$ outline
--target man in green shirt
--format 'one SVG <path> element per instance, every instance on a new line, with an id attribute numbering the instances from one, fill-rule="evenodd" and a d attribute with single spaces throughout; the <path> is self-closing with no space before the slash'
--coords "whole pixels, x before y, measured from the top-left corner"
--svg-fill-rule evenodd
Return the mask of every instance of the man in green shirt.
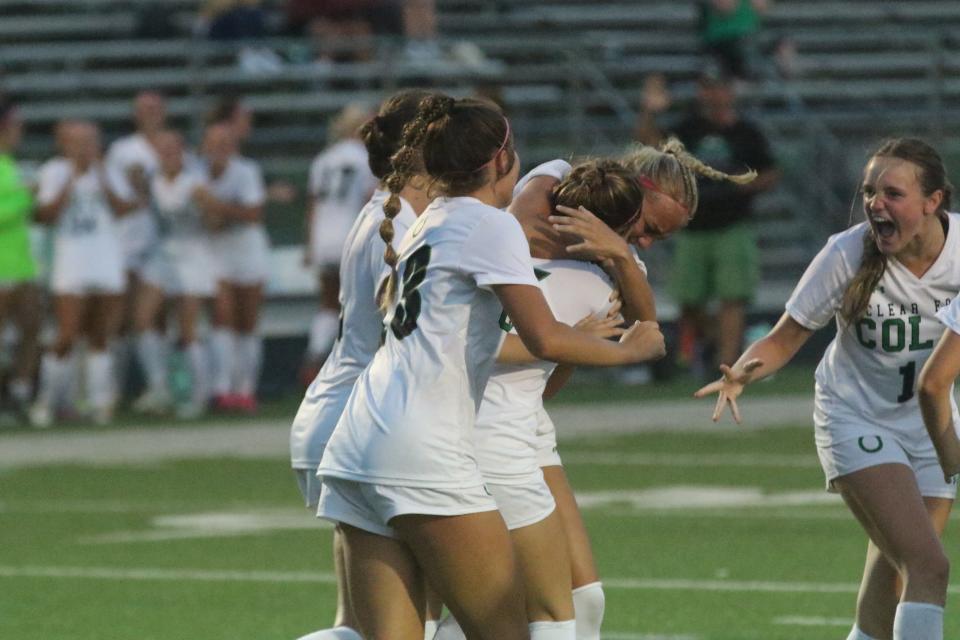
<path id="1" fill-rule="evenodd" d="M 7 399 L 22 413 L 31 401 L 37 358 L 37 338 L 41 322 L 39 292 L 35 282 L 37 267 L 30 244 L 30 219 L 34 204 L 31 189 L 25 185 L 13 155 L 22 137 L 22 123 L 15 105 L 0 96 L 0 331 L 10 318 L 16 322 L 19 333 L 19 343 L 13 369 L 7 377 L 7 394 L 0 394 L 0 398 Z"/>

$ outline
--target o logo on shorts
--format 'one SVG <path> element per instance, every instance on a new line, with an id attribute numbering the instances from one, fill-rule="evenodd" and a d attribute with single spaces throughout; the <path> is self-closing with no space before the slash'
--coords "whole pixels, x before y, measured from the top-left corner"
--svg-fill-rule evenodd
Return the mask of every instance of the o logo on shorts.
<path id="1" fill-rule="evenodd" d="M 869 453 L 874 453 L 879 451 L 883 448 L 883 444 L 882 439 L 878 436 L 867 436 L 858 438 L 858 444 L 862 451 Z M 872 448 L 868 448 L 864 441 L 871 437 L 876 440 L 876 445 Z"/>

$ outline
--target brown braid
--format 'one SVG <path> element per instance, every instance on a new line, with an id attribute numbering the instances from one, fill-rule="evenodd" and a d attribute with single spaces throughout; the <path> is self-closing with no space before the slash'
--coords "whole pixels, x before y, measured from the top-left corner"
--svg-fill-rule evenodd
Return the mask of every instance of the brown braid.
<path id="1" fill-rule="evenodd" d="M 917 177 L 922 193 L 928 197 L 937 191 L 942 191 L 943 196 L 937 215 L 942 218 L 950 208 L 952 199 L 953 187 L 948 178 L 942 159 L 935 149 L 924 141 L 914 138 L 896 138 L 885 141 L 871 156 L 871 160 L 881 157 L 897 158 L 914 164 L 917 169 Z M 873 227 L 870 226 L 863 240 L 863 256 L 857 271 L 844 292 L 839 313 L 842 320 L 849 325 L 855 322 L 867 309 L 871 295 L 884 275 L 887 264 L 887 256 L 880 251 L 876 243 Z"/>
<path id="2" fill-rule="evenodd" d="M 447 115 L 454 104 L 454 99 L 441 95 L 430 95 L 420 102 L 416 117 L 404 127 L 401 147 L 391 159 L 393 170 L 385 179 L 385 185 L 390 193 L 383 206 L 385 216 L 379 228 L 379 233 L 385 244 L 384 261 L 392 269 L 379 300 L 381 310 L 385 312 L 392 305 L 396 289 L 397 272 L 396 267 L 398 256 L 392 244 L 394 237 L 393 220 L 402 209 L 399 195 L 412 175 L 420 168 L 420 149 L 427 127 L 433 122 Z"/>
<path id="3" fill-rule="evenodd" d="M 574 167 L 566 177 L 554 187 L 551 198 L 553 206 L 562 205 L 572 207 L 582 206 L 589 210 L 615 231 L 634 219 L 641 206 L 644 193 L 633 172 L 615 160 L 605 159 L 593 159 L 581 163 Z"/>

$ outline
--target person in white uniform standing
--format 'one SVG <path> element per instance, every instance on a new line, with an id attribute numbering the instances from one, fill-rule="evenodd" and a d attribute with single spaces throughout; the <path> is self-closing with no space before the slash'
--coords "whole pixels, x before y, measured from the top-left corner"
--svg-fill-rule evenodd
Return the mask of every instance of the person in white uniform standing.
<path id="1" fill-rule="evenodd" d="M 656 308 L 644 265 L 630 247 L 644 249 L 687 225 L 697 206 L 697 174 L 746 183 L 755 175 L 728 176 L 707 166 L 685 152 L 679 141 L 669 140 L 661 150 L 641 146 L 622 161 L 591 160 L 574 167 L 559 159 L 538 166 L 520 181 L 509 209 L 517 215 L 530 244 L 535 269 L 547 300 L 559 321 L 614 336 L 612 325 L 623 318 L 608 317 L 620 309 L 620 301 L 611 306 L 611 293 L 617 291 L 627 320 L 656 320 Z M 555 431 L 542 401 L 549 379 L 556 388 L 573 368 L 531 358 L 513 334 L 507 338 L 485 392 L 477 419 L 476 438 L 480 467 L 512 535 L 524 574 L 530 619 L 574 619 L 576 640 L 596 640 L 600 635 L 605 600 L 585 526 L 562 467 Z M 435 639 L 439 640 L 462 638 L 453 620 L 445 620 Z"/>
<path id="2" fill-rule="evenodd" d="M 382 315 L 378 307 L 377 293 L 386 274 L 383 258 L 385 244 L 378 234 L 384 218 L 383 205 L 389 194 L 383 183 L 361 210 L 347 236 L 340 265 L 340 329 L 332 349 L 320 372 L 309 386 L 292 425 L 290 441 L 291 462 L 307 506 L 316 512 L 321 484 L 315 474 L 326 443 L 340 418 L 355 381 L 380 346 L 383 330 Z M 414 118 L 420 101 L 431 94 L 421 90 L 407 90 L 393 96 L 384 102 L 377 115 L 364 124 L 360 132 L 368 156 L 369 170 L 382 181 L 392 172 L 390 158 L 399 150 L 404 126 Z M 341 533 L 334 530 L 334 560 L 338 581 L 338 600 L 334 628 L 311 633 L 300 640 L 361 640 L 357 619 L 351 607 L 346 583 Z M 428 203 L 425 180 L 410 180 L 400 194 L 401 210 L 393 220 L 395 236 L 402 237 Z"/>
<path id="3" fill-rule="evenodd" d="M 516 218 L 501 209 L 510 202 L 519 167 L 508 122 L 498 107 L 485 101 L 438 96 L 425 99 L 394 160 L 395 172 L 386 180 L 391 193 L 384 207 L 389 222 L 400 211 L 399 194 L 419 156 L 440 197 L 430 204 L 404 238 L 396 254 L 388 243 L 385 259 L 394 269 L 384 295 L 388 311 L 385 343 L 359 378 L 324 452 L 318 472 L 323 481 L 317 515 L 339 523 L 343 532 L 349 591 L 364 637 L 420 640 L 424 633 L 423 576 L 456 616 L 470 639 L 564 638 L 565 629 L 547 621 L 528 625 L 522 587 L 508 532 L 480 473 L 472 441 L 477 409 L 503 335 L 498 318 L 505 309 L 528 349 L 538 357 L 563 362 L 609 365 L 646 360 L 664 355 L 663 337 L 655 323 L 638 323 L 617 343 L 589 336 L 554 319 L 535 278 L 526 240 Z M 394 235 L 391 222 L 384 223 L 380 234 L 390 244 Z"/>
<path id="4" fill-rule="evenodd" d="M 359 105 L 347 105 L 330 124 L 331 146 L 318 154 L 311 165 L 308 179 L 309 207 L 305 215 L 306 237 L 303 263 L 315 271 L 320 292 L 320 307 L 311 324 L 310 337 L 303 369 L 311 378 L 329 352 L 338 334 L 340 312 L 339 295 L 339 265 L 344 246 L 359 211 L 369 199 L 377 185 L 377 179 L 368 166 L 368 152 L 358 129 L 371 117 L 369 110 Z"/>
<path id="5" fill-rule="evenodd" d="M 150 413 L 159 413 L 170 409 L 173 401 L 168 385 L 168 372 L 165 337 L 151 330 L 163 310 L 165 298 L 175 299 L 178 321 L 177 348 L 185 356 L 191 380 L 191 394 L 187 402 L 176 408 L 178 416 L 183 418 L 196 417 L 204 412 L 209 396 L 208 369 L 204 352 L 197 335 L 197 325 L 203 302 L 213 297 L 216 289 L 215 269 L 209 236 L 202 213 L 196 203 L 197 192 L 205 187 L 205 178 L 199 167 L 188 165 L 184 141 L 178 132 L 167 130 L 157 136 L 155 142 L 159 160 L 158 169 L 150 180 L 151 205 L 158 222 L 158 242 L 148 257 L 143 270 L 143 283 L 137 300 L 135 319 L 138 358 L 147 378 L 147 390 L 134 404 L 134 410 Z"/>
<path id="6" fill-rule="evenodd" d="M 134 133 L 117 139 L 110 145 L 106 157 L 106 164 L 114 174 L 126 182 L 126 190 L 136 195 L 141 202 L 148 203 L 149 181 L 156 171 L 158 164 L 156 145 L 156 138 L 166 125 L 166 105 L 162 95 L 154 91 L 141 91 L 135 97 L 133 103 L 133 117 L 136 129 Z M 134 324 L 135 304 L 139 291 L 143 265 L 156 240 L 155 220 L 149 207 L 145 204 L 118 219 L 118 235 L 123 257 L 126 281 L 123 312 L 114 319 L 117 325 L 116 338 L 111 348 L 114 355 L 118 383 L 121 394 L 126 383 L 126 372 L 130 354 L 130 340 L 128 336 Z M 152 331 L 159 337 L 159 328 L 153 327 Z"/>
<path id="7" fill-rule="evenodd" d="M 85 380 L 90 417 L 99 424 L 111 420 L 116 395 L 112 375 L 112 359 L 107 348 L 115 324 L 113 320 L 121 310 L 125 283 L 122 252 L 115 219 L 140 205 L 134 194 L 126 190 L 126 182 L 102 163 L 99 129 L 91 122 L 75 121 L 60 125 L 65 157 L 53 159 L 44 164 L 39 173 L 36 220 L 54 228 L 53 257 L 50 283 L 57 322 L 57 336 L 54 346 L 42 357 L 40 391 L 30 413 L 31 422 L 38 427 L 48 426 L 63 403 L 73 379 L 72 354 L 77 340 L 82 334 L 87 340 Z"/>
<path id="8" fill-rule="evenodd" d="M 956 492 L 955 478 L 945 479 L 917 400 L 917 378 L 944 329 L 939 314 L 960 291 L 960 215 L 949 212 L 952 193 L 940 155 L 925 142 L 907 137 L 886 141 L 871 157 L 863 173 L 862 192 L 866 221 L 831 237 L 804 274 L 787 303 L 786 312 L 769 334 L 749 347 L 732 367 L 722 366 L 723 377 L 697 391 L 698 398 L 717 393 L 715 421 L 728 405 L 737 421 L 741 420 L 736 400 L 747 384 L 772 374 L 787 363 L 813 332 L 836 318 L 837 331 L 817 369 L 814 420 L 817 449 L 830 491 L 838 491 L 869 537 L 867 559 L 857 604 L 856 622 L 847 639 L 941 640 L 949 566 L 940 538 L 946 525 Z M 956 423 L 957 406 L 950 398 L 948 413 Z"/>
<path id="9" fill-rule="evenodd" d="M 257 331 L 257 322 L 268 272 L 269 244 L 263 222 L 265 191 L 261 170 L 256 162 L 238 155 L 236 133 L 229 124 L 220 123 L 208 126 L 204 135 L 205 185 L 196 192 L 196 200 L 205 218 L 213 229 L 212 248 L 218 279 L 211 339 L 214 360 L 212 389 L 214 406 L 219 409 L 235 409 L 247 412 L 256 411 L 256 390 L 262 358 L 262 344 Z"/>

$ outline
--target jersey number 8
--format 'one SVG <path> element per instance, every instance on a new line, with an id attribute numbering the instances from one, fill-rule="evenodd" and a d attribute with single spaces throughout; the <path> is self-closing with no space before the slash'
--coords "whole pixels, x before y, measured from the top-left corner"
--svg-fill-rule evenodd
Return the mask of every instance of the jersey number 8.
<path id="1" fill-rule="evenodd" d="M 431 249 L 430 245 L 424 245 L 413 253 L 406 262 L 403 273 L 401 295 L 390 326 L 395 337 L 401 340 L 412 333 L 417 326 L 417 319 L 421 310 L 421 296 L 417 290 L 424 280 L 431 255 Z"/>

